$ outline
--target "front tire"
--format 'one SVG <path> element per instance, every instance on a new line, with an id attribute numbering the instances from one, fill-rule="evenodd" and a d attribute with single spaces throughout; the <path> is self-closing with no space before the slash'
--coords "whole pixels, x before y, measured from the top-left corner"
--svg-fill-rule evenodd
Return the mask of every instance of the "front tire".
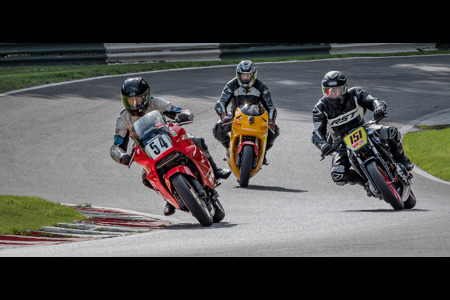
<path id="1" fill-rule="evenodd" d="M 240 171 L 240 176 L 239 183 L 241 187 L 248 187 L 249 182 L 251 175 L 253 162 L 254 148 L 253 146 L 249 145 L 245 145 L 242 150 L 241 164 Z"/>
<path id="2" fill-rule="evenodd" d="M 185 177 L 183 174 L 178 173 L 172 176 L 172 184 L 180 197 L 190 212 L 198 221 L 202 226 L 207 227 L 211 226 L 214 222 L 212 217 L 206 204 L 200 198 L 193 187 Z"/>
<path id="3" fill-rule="evenodd" d="M 389 179 L 387 175 L 383 169 L 379 168 L 375 161 L 370 161 L 367 166 L 367 170 L 384 199 L 387 202 L 392 206 L 394 210 L 401 210 L 405 207 L 395 187 L 390 182 L 389 184 Z"/>
<path id="4" fill-rule="evenodd" d="M 413 209 L 411 208 L 415 207 L 416 203 L 416 198 L 414 194 L 411 189 L 410 194 L 408 198 L 404 203 L 404 208 L 407 209 Z"/>
<path id="5" fill-rule="evenodd" d="M 222 205 L 218 199 L 213 203 L 214 210 L 215 208 L 215 213 L 213 219 L 214 223 L 218 223 L 224 219 L 225 215 L 225 211 Z"/>

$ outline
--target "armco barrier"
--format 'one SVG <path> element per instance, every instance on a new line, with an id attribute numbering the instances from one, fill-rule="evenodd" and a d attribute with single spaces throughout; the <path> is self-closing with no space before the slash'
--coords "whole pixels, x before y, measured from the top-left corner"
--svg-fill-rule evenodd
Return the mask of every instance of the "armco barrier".
<path id="1" fill-rule="evenodd" d="M 366 54 L 371 53 L 394 53 L 407 52 L 426 51 L 437 50 L 436 43 L 348 43 L 346 44 L 330 44 L 330 54 L 364 53 Z"/>
<path id="2" fill-rule="evenodd" d="M 106 58 L 106 50 L 103 43 L 0 43 L 0 66 L 23 66 L 38 65 L 75 65 L 98 64 L 105 64 Z"/>
<path id="3" fill-rule="evenodd" d="M 315 55 L 325 55 L 329 54 L 330 46 L 329 44 L 305 44 L 283 43 L 221 43 L 220 48 L 221 52 L 220 59 L 232 59 L 255 58 L 280 57 Z"/>
<path id="4" fill-rule="evenodd" d="M 77 65 L 100 64 L 159 62 L 192 61 L 205 61 L 231 59 L 245 59 L 275 57 L 288 57 L 295 56 L 341 54 L 350 53 L 386 53 L 450 49 L 450 43 L 347 43 L 343 44 L 323 43 L 314 44 L 309 43 L 0 43 L 0 66 L 41 65 Z"/>
<path id="5" fill-rule="evenodd" d="M 219 47 L 219 43 L 143 43 L 139 44 L 133 43 L 105 43 L 107 57 L 106 61 L 108 64 L 121 63 L 161 62 L 172 61 L 204 61 L 219 60 L 220 52 Z"/>

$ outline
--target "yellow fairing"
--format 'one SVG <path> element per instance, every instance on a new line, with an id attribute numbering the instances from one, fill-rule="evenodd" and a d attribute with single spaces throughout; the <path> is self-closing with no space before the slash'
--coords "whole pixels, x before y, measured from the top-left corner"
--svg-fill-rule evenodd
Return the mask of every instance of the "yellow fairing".
<path id="1" fill-rule="evenodd" d="M 232 126 L 230 141 L 230 146 L 227 150 L 227 161 L 230 168 L 236 177 L 240 180 L 240 170 L 236 165 L 236 160 L 241 143 L 245 142 L 245 137 L 256 137 L 256 145 L 258 149 L 257 162 L 256 168 L 252 170 L 250 178 L 254 176 L 261 168 L 263 161 L 267 141 L 268 131 L 268 115 L 266 111 L 260 116 L 246 116 L 238 107 L 235 113 L 235 117 Z M 254 122 L 250 123 L 249 118 L 253 118 Z"/>

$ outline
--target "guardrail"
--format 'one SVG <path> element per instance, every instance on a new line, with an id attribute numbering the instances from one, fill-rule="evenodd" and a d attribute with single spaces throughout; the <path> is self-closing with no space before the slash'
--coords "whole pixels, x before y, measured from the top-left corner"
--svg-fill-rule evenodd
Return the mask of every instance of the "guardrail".
<path id="1" fill-rule="evenodd" d="M 106 50 L 103 43 L 0 43 L 0 66 L 19 66 L 24 65 L 28 66 L 37 65 L 68 65 L 105 64 L 106 58 Z"/>
<path id="2" fill-rule="evenodd" d="M 450 43 L 347 43 L 343 44 L 331 43 L 321 43 L 315 44 L 309 43 L 80 43 L 0 43 L 0 66 L 41 65 L 77 65 L 158 62 L 191 61 L 205 61 L 231 59 L 246 59 L 268 57 L 283 57 L 313 55 L 322 55 L 352 53 L 386 53 L 450 49 Z"/>

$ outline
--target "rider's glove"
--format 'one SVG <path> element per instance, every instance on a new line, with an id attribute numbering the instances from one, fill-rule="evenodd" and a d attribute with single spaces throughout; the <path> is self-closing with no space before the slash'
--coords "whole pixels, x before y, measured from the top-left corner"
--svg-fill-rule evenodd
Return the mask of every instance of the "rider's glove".
<path id="1" fill-rule="evenodd" d="M 128 166 L 131 160 L 132 156 L 128 154 L 124 154 L 120 159 L 120 163 L 126 166 Z"/>
<path id="2" fill-rule="evenodd" d="M 181 112 L 177 114 L 175 118 L 175 122 L 180 123 L 182 122 L 193 121 L 193 114 L 188 110 L 182 110 Z"/>
<path id="3" fill-rule="evenodd" d="M 221 120 L 224 125 L 228 125 L 232 123 L 233 121 L 234 120 L 225 113 L 221 113 L 220 116 Z"/>
<path id="4" fill-rule="evenodd" d="M 269 127 L 273 134 L 274 133 L 275 133 L 276 128 L 275 121 L 274 119 L 270 119 L 268 123 Z"/>
<path id="5" fill-rule="evenodd" d="M 378 106 L 373 112 L 374 119 L 377 120 L 377 121 L 382 119 L 385 118 L 386 114 L 386 111 L 383 106 Z"/>
<path id="6" fill-rule="evenodd" d="M 327 142 L 323 142 L 319 144 L 319 151 L 320 149 L 323 155 L 328 155 L 331 151 L 332 153 L 333 149 L 332 146 L 328 143 Z"/>

